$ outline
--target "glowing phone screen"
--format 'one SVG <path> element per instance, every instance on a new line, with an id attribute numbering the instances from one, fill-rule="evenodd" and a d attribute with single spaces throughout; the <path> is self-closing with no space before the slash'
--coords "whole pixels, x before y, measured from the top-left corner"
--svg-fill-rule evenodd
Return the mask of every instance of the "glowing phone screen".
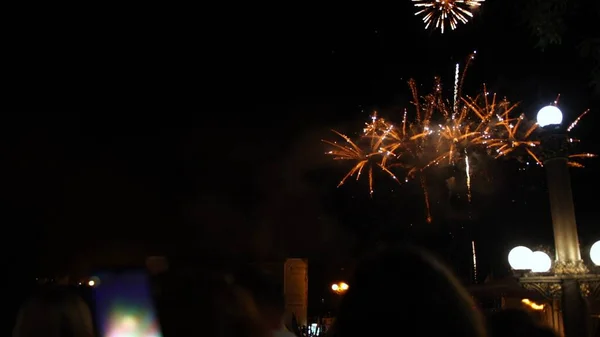
<path id="1" fill-rule="evenodd" d="M 100 337 L 162 337 L 162 335 L 151 294 L 150 284 L 148 276 L 144 271 L 137 272 L 99 274 L 97 278 L 97 282 L 94 290 L 95 298 L 96 320 Z"/>

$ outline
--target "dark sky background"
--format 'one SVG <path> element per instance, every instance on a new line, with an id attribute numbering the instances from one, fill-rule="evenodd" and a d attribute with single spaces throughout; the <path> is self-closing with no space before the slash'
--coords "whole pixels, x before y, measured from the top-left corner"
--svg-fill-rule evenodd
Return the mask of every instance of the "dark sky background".
<path id="1" fill-rule="evenodd" d="M 364 180 L 336 189 L 337 182 L 349 168 L 322 155 L 326 148 L 319 140 L 332 137 L 331 127 L 350 134 L 359 130 L 373 109 L 396 121 L 402 108 L 409 107 L 408 79 L 414 76 L 426 92 L 437 74 L 451 91 L 455 64 L 477 49 L 477 57 L 470 69 L 463 91 L 474 96 L 485 81 L 489 90 L 522 103 L 522 110 L 530 117 L 561 93 L 561 108 L 569 122 L 588 107 L 593 109 L 575 132 L 589 149 L 597 149 L 598 100 L 591 97 L 587 65 L 577 57 L 578 31 L 571 31 L 561 46 L 549 47 L 544 53 L 534 49 L 535 41 L 519 19 L 512 1 L 486 1 L 472 22 L 444 35 L 424 30 L 409 1 L 382 6 L 341 6 L 329 9 L 293 3 L 272 7 L 249 4 L 244 8 L 177 8 L 95 9 L 89 12 L 48 17 L 41 8 L 17 13 L 4 49 L 10 60 L 3 63 L 6 70 L 0 140 L 0 191 L 6 258 L 15 273 L 33 273 L 42 266 L 66 260 L 84 264 L 128 263 L 152 252 L 185 255 L 211 252 L 249 256 L 307 256 L 318 263 L 334 266 L 378 237 L 413 235 L 459 251 L 473 238 L 477 239 L 483 270 L 502 269 L 508 248 L 515 243 L 550 245 L 551 225 L 542 169 L 519 171 L 517 163 L 497 163 L 490 167 L 495 182 L 476 188 L 473 206 L 447 203 L 442 188 L 433 192 L 439 205 L 434 225 L 425 224 L 418 186 L 397 187 L 382 177 L 376 178 L 376 196 L 370 200 Z M 596 192 L 599 164 L 591 159 L 587 168 L 572 175 L 582 245 L 588 245 L 600 238 L 597 222 Z"/>

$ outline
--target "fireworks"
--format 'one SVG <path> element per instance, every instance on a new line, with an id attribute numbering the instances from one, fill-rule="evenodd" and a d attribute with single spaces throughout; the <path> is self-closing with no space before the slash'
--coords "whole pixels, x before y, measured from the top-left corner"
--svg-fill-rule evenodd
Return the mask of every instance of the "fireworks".
<path id="1" fill-rule="evenodd" d="M 408 84 L 412 94 L 412 104 L 415 109 L 412 121 L 407 118 L 408 111 L 404 110 L 401 122 L 398 126 L 374 114 L 364 128 L 361 137 L 354 141 L 344 134 L 334 131 L 339 136 L 345 140 L 345 144 L 323 140 L 334 148 L 327 153 L 336 159 L 354 161 L 354 165 L 340 182 L 339 187 L 354 175 L 358 181 L 363 172 L 368 172 L 369 190 L 373 195 L 373 170 L 378 169 L 397 182 L 402 183 L 417 179 L 423 193 L 427 222 L 432 221 L 427 180 L 427 171 L 448 166 L 456 170 L 464 170 L 467 198 L 471 203 L 471 188 L 473 168 L 470 158 L 476 153 L 493 159 L 504 158 L 516 158 L 529 163 L 529 158 L 542 167 L 544 158 L 539 150 L 540 141 L 537 123 L 531 122 L 521 113 L 517 113 L 518 103 L 514 104 L 505 99 L 498 99 L 496 94 L 490 94 L 484 84 L 482 93 L 474 98 L 460 96 L 462 83 L 468 66 L 475 54 L 469 56 L 461 75 L 457 64 L 454 85 L 454 102 L 448 102 L 443 96 L 442 84 L 439 78 L 435 78 L 432 92 L 424 96 L 419 95 L 415 81 L 411 79 Z M 583 167 L 578 160 L 596 156 L 589 153 L 579 153 L 569 156 L 569 164 L 574 167 Z M 571 131 L 588 111 L 584 111 L 566 130 Z M 404 179 L 398 179 L 399 174 L 404 174 Z M 578 142 L 575 138 L 570 142 Z"/>
<path id="2" fill-rule="evenodd" d="M 539 146 L 539 141 L 530 139 L 530 137 L 537 128 L 537 124 L 528 122 L 523 114 L 514 117 L 514 112 L 519 104 L 512 104 L 506 99 L 498 100 L 496 94 L 490 95 L 484 84 L 482 94 L 474 99 L 468 96 L 462 99 L 467 109 L 478 118 L 480 122 L 476 130 L 478 141 L 496 158 L 509 155 L 514 151 L 518 149 L 523 149 L 536 163 L 541 165 L 541 161 L 535 153 L 534 155 L 535 147 Z"/>
<path id="3" fill-rule="evenodd" d="M 521 160 L 529 164 L 529 160 L 522 160 L 520 153 L 531 159 L 538 165 L 543 166 L 543 159 L 539 150 L 540 141 L 537 136 L 538 124 L 527 119 L 523 113 L 515 117 L 514 111 L 519 104 L 512 104 L 505 99 L 498 101 L 494 93 L 491 99 L 484 84 L 483 94 L 477 100 L 469 97 L 463 98 L 465 105 L 482 121 L 480 125 L 481 137 L 490 154 L 497 158 L 510 156 Z M 595 157 L 595 154 L 585 153 L 570 154 L 568 164 L 573 167 L 583 167 L 580 159 Z M 589 109 L 580 114 L 566 129 L 569 133 L 589 111 Z M 580 142 L 576 139 L 568 138 L 571 143 Z M 558 105 L 558 97 L 552 104 Z"/>
<path id="4" fill-rule="evenodd" d="M 355 176 L 358 181 L 364 171 L 367 171 L 369 182 L 369 188 L 370 194 L 373 194 L 373 168 L 377 167 L 386 173 L 390 175 L 393 179 L 397 180 L 395 176 L 385 165 L 385 157 L 389 154 L 380 146 L 385 139 L 387 124 L 384 119 L 377 119 L 376 112 L 372 118 L 372 122 L 366 124 L 361 142 L 354 142 L 349 137 L 334 130 L 332 131 L 344 140 L 345 144 L 324 140 L 323 141 L 334 148 L 326 154 L 332 155 L 335 160 L 350 160 L 355 162 L 355 164 L 339 183 L 338 187 L 344 184 L 348 178 Z M 384 160 L 380 160 L 381 156 L 383 156 Z M 363 142 L 366 138 L 367 142 Z"/>
<path id="5" fill-rule="evenodd" d="M 415 7 L 420 8 L 414 15 L 423 15 L 423 21 L 425 24 L 425 29 L 429 28 L 432 24 L 435 29 L 440 29 L 443 34 L 446 26 L 449 26 L 452 30 L 456 29 L 459 22 L 466 24 L 473 16 L 472 9 L 481 5 L 485 0 L 413 0 Z"/>

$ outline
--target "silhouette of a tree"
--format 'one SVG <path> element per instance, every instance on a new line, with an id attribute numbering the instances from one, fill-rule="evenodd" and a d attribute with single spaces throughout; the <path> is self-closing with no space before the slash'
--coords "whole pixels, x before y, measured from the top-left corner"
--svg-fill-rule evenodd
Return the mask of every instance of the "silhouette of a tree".
<path id="1" fill-rule="evenodd" d="M 590 84 L 594 89 L 596 95 L 600 95 L 600 32 L 596 29 L 591 29 L 600 18 L 600 2 L 595 0 L 524 0 L 518 2 L 517 9 L 522 21 L 529 29 L 537 41 L 535 47 L 544 50 L 552 46 L 561 45 L 568 40 L 576 44 L 579 52 L 579 57 L 589 64 L 590 70 Z"/>

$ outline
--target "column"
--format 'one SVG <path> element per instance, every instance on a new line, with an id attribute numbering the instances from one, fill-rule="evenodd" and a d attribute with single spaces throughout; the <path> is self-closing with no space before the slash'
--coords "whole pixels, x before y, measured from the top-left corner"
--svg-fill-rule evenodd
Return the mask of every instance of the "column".
<path id="1" fill-rule="evenodd" d="M 548 134 L 543 141 L 544 155 L 545 156 L 544 165 L 546 171 L 556 253 L 555 269 L 555 273 L 560 274 L 573 274 L 586 273 L 587 271 L 581 259 L 574 207 L 568 163 L 568 140 L 566 135 L 548 130 Z"/>

